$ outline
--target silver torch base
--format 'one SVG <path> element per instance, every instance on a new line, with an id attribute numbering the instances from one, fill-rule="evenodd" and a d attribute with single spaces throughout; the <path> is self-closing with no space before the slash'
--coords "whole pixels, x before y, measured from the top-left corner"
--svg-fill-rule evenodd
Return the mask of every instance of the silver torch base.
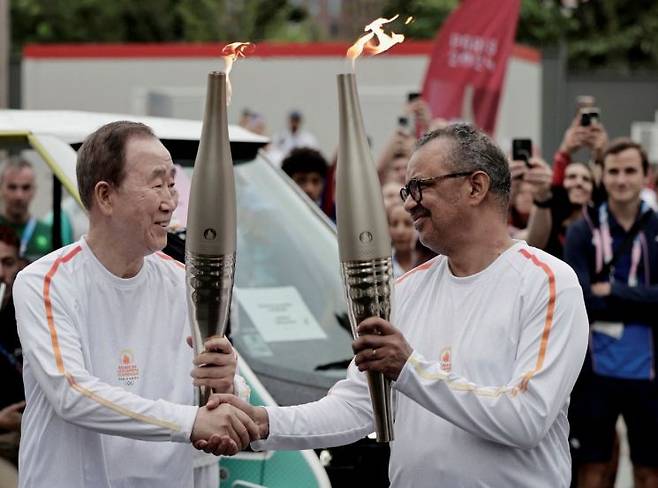
<path id="1" fill-rule="evenodd" d="M 391 257 L 371 260 L 342 262 L 342 270 L 348 304 L 348 310 L 353 336 L 358 337 L 356 330 L 359 323 L 368 317 L 377 316 L 388 321 L 390 317 L 391 305 L 391 295 L 393 283 Z M 393 428 L 393 416 L 391 400 L 391 382 L 382 373 L 374 372 L 368 372 L 368 382 L 373 411 L 375 430 L 378 442 L 389 442 L 394 439 Z"/>
<path id="2" fill-rule="evenodd" d="M 234 279 L 235 259 L 235 254 L 215 256 L 207 256 L 186 252 L 186 272 L 188 309 L 195 356 L 204 351 L 204 339 L 213 336 L 224 336 L 228 320 Z M 209 387 L 202 386 L 195 388 L 195 404 L 202 406 L 206 404 L 212 392 Z"/>

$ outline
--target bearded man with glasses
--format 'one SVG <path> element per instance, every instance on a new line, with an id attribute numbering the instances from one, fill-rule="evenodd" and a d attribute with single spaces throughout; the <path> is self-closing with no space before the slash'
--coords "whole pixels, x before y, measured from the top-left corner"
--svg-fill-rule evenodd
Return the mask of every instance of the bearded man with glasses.
<path id="1" fill-rule="evenodd" d="M 399 277 L 396 286 L 396 298 L 390 323 L 379 318 L 367 318 L 358 327 L 360 337 L 354 341 L 355 360 L 348 368 L 347 379 L 336 384 L 327 396 L 318 402 L 290 407 L 252 407 L 234 397 L 218 395 L 215 402 L 228 402 L 245 410 L 258 423 L 262 440 L 251 444 L 255 449 L 306 449 L 351 443 L 373 431 L 372 412 L 364 370 L 380 371 L 393 381 L 395 412 L 395 440 L 391 443 L 390 474 L 391 487 L 569 487 L 571 474 L 567 414 L 570 393 L 584 360 L 588 334 L 588 322 L 581 289 L 574 271 L 559 259 L 508 237 L 506 219 L 510 188 L 509 164 L 501 150 L 484 134 L 470 125 L 458 124 L 428 133 L 419 141 L 407 167 L 407 184 L 400 192 L 423 244 L 438 253 L 437 257 Z M 213 440 L 197 442 L 197 446 L 212 451 Z"/>

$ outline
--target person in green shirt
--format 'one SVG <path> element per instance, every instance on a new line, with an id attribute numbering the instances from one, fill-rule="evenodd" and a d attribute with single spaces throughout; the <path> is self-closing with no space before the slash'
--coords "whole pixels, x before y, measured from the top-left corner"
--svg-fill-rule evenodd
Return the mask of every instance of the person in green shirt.
<path id="1" fill-rule="evenodd" d="M 32 261 L 52 251 L 52 229 L 50 225 L 39 220 L 30 214 L 30 205 L 35 195 L 36 189 L 35 175 L 33 167 L 28 161 L 17 158 L 10 158 L 4 163 L 0 172 L 0 225 L 5 225 L 14 229 L 20 238 L 20 246 L 19 253 L 22 258 Z"/>

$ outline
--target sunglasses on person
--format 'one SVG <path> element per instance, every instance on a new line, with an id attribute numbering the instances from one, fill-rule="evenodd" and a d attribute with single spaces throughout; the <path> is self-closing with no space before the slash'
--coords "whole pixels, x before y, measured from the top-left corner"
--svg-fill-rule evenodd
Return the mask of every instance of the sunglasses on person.
<path id="1" fill-rule="evenodd" d="M 464 177 L 472 175 L 475 172 L 471 171 L 469 172 L 458 172 L 426 178 L 413 178 L 404 186 L 400 190 L 400 197 L 404 203 L 409 196 L 417 203 L 420 203 L 422 199 L 422 187 L 427 186 L 433 183 L 446 179 Z"/>

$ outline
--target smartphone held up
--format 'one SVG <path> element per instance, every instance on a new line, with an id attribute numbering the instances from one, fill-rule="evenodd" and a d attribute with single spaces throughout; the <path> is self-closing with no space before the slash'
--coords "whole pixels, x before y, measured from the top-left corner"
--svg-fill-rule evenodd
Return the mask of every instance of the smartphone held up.
<path id="1" fill-rule="evenodd" d="M 526 167 L 530 168 L 530 159 L 532 156 L 532 140 L 528 138 L 516 138 L 512 140 L 512 160 L 521 161 L 525 161 Z"/>
<path id="2" fill-rule="evenodd" d="M 594 124 L 598 124 L 600 120 L 600 112 L 599 108 L 595 107 L 588 107 L 580 109 L 580 125 L 583 127 L 588 127 Z"/>

